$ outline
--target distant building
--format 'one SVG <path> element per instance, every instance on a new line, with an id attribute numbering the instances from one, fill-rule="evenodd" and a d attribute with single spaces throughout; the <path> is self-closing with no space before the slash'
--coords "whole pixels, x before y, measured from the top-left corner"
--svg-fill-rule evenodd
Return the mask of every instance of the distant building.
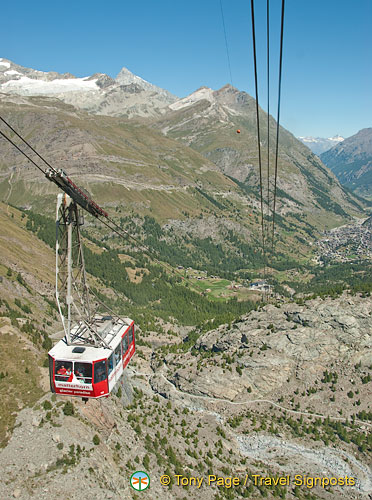
<path id="1" fill-rule="evenodd" d="M 272 286 L 268 284 L 266 280 L 257 280 L 257 281 L 250 283 L 249 288 L 251 290 L 263 292 L 271 292 L 272 288 Z"/>

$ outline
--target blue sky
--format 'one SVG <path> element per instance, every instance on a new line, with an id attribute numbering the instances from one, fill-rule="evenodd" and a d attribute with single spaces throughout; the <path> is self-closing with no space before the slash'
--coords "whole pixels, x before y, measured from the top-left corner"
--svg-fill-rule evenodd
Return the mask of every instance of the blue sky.
<path id="1" fill-rule="evenodd" d="M 115 77 L 123 66 L 145 79 L 182 97 L 204 85 L 216 89 L 230 82 L 220 6 L 220 0 L 145 0 L 141 2 L 112 0 L 106 3 L 94 0 L 85 0 L 57 2 L 16 0 L 1 5 L 1 57 L 7 58 L 21 65 L 45 71 L 69 72 L 77 76 L 86 76 L 99 71 Z M 281 119 L 281 124 L 297 136 L 310 135 L 324 137 L 340 134 L 347 137 L 366 127 L 372 127 L 372 0 L 286 0 Z M 222 0 L 234 86 L 254 95 L 250 6 L 249 0 Z M 266 109 L 266 0 L 255 0 L 259 71 L 259 103 Z M 270 107 L 276 117 L 277 68 L 279 41 L 280 0 L 271 0 L 271 84 L 272 94 Z"/>

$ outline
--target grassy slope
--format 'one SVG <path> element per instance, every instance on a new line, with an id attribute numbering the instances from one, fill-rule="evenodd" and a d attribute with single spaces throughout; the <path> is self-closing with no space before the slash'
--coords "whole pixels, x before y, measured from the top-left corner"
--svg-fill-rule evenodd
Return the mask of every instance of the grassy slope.
<path id="1" fill-rule="evenodd" d="M 23 322 L 30 321 L 39 331 L 43 327 L 43 323 L 52 319 L 49 304 L 41 297 L 39 290 L 46 294 L 53 300 L 52 284 L 54 280 L 54 258 L 53 251 L 23 227 L 25 222 L 20 211 L 0 203 L 0 275 L 2 282 L 0 289 L 0 366 L 0 374 L 4 373 L 5 377 L 0 379 L 0 447 L 5 445 L 15 421 L 16 414 L 21 408 L 34 404 L 44 392 L 42 385 L 42 371 L 47 369 L 41 367 L 44 361 L 46 353 L 37 337 L 20 330 Z M 17 305 L 16 301 L 24 307 L 29 307 L 32 312 L 28 314 Z M 22 276 L 22 284 L 16 277 Z"/>
<path id="2" fill-rule="evenodd" d="M 19 335 L 16 329 L 12 329 L 9 325 L 7 318 L 0 318 L 0 360 L 1 372 L 7 375 L 0 380 L 0 447 L 5 446 L 13 428 L 16 416 L 19 410 L 26 406 L 31 406 L 41 397 L 44 392 L 40 386 L 40 366 L 42 362 L 42 357 L 40 353 L 34 350 L 32 345 L 27 341 L 24 335 Z"/>

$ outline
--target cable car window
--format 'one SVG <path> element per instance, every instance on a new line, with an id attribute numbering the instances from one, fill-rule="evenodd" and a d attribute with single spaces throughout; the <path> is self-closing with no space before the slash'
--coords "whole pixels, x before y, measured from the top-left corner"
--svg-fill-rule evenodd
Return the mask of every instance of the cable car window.
<path id="1" fill-rule="evenodd" d="M 74 367 L 74 373 L 77 379 L 82 383 L 91 384 L 92 382 L 92 367 L 91 363 L 89 363 L 75 362 Z"/>
<path id="2" fill-rule="evenodd" d="M 130 345 L 133 341 L 134 327 L 135 326 L 132 326 L 129 331 L 129 343 Z"/>
<path id="3" fill-rule="evenodd" d="M 107 378 L 106 373 L 106 360 L 102 360 L 94 364 L 94 382 L 95 384 L 101 382 Z"/>
<path id="4" fill-rule="evenodd" d="M 121 343 L 119 343 L 115 350 L 115 365 L 117 366 L 119 362 L 120 362 L 122 357 L 121 350 Z"/>
<path id="5" fill-rule="evenodd" d="M 128 335 L 126 334 L 123 338 L 122 340 L 123 354 L 123 356 L 126 352 L 128 348 Z"/>
<path id="6" fill-rule="evenodd" d="M 58 381 L 67 381 L 70 376 L 71 376 L 72 372 L 73 365 L 72 362 L 68 361 L 57 361 L 56 359 L 55 364 L 55 380 Z"/>
<path id="7" fill-rule="evenodd" d="M 111 375 L 109 374 L 113 371 L 114 367 L 114 357 L 113 353 L 112 353 L 108 360 L 108 374 Z"/>

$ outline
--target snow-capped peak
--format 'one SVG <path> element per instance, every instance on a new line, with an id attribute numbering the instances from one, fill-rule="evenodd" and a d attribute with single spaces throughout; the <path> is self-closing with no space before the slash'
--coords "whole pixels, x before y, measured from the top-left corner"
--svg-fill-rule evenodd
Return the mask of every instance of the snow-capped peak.
<path id="1" fill-rule="evenodd" d="M 345 139 L 338 134 L 333 137 L 328 138 L 314 137 L 306 136 L 308 137 L 298 137 L 298 139 L 311 149 L 313 153 L 318 155 L 330 149 L 338 143 L 343 141 Z"/>
<path id="2" fill-rule="evenodd" d="M 10 68 L 10 62 L 9 62 L 6 60 L 2 58 L 0 58 L 0 69 L 3 69 L 4 67 L 8 69 Z"/>
<path id="3" fill-rule="evenodd" d="M 339 135 L 335 135 L 334 137 L 328 138 L 328 140 L 334 141 L 338 143 L 339 142 L 341 142 L 345 140 L 345 138 Z"/>
<path id="4" fill-rule="evenodd" d="M 78 108 L 85 109 L 92 113 L 120 116 L 156 116 L 177 98 L 167 91 L 152 84 L 133 74 L 125 68 L 121 70 L 116 80 L 103 73 L 96 73 L 90 76 L 78 78 L 69 73 L 60 74 L 54 71 L 44 72 L 24 67 L 6 59 L 0 58 L 0 93 L 27 96 L 46 96 L 59 99 Z"/>
<path id="5" fill-rule="evenodd" d="M 153 86 L 152 84 L 138 76 L 134 74 L 129 70 L 125 67 L 123 67 L 115 79 L 117 82 L 123 85 L 129 85 L 133 83 L 137 83 L 138 84 L 142 87 L 147 89 L 148 88 Z"/>
<path id="6" fill-rule="evenodd" d="M 134 74 L 129 70 L 125 67 L 123 67 L 115 79 L 116 82 L 121 85 L 127 85 L 136 84 L 141 88 L 146 91 L 150 91 L 155 92 L 173 100 L 176 98 L 170 92 L 153 84 Z"/>

